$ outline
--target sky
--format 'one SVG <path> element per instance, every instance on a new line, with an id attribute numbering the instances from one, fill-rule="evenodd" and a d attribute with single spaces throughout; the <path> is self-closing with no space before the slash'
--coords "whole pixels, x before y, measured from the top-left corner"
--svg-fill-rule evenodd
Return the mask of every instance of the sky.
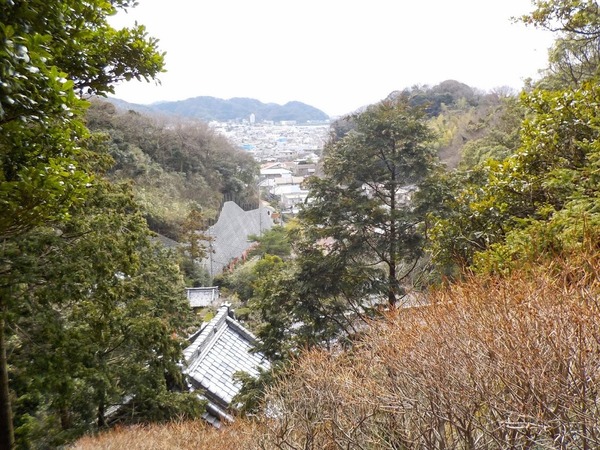
<path id="1" fill-rule="evenodd" d="M 549 33 L 511 21 L 511 17 L 531 12 L 530 0 L 303 0 L 140 0 L 138 6 L 111 18 L 111 24 L 116 27 L 127 26 L 137 22 L 146 26 L 148 33 L 159 40 L 159 49 L 165 52 L 166 72 L 159 75 L 160 84 L 133 81 L 116 86 L 115 97 L 131 102 L 144 104 L 206 96 L 228 99 L 234 97 L 254 98 L 266 103 L 284 104 L 290 101 L 299 101 L 320 109 L 332 117 L 350 113 L 363 106 L 377 102 L 393 91 L 416 85 L 434 85 L 450 78 L 485 91 L 508 86 L 518 91 L 526 78 L 538 79 L 540 70 L 546 66 L 548 49 L 554 37 Z"/>

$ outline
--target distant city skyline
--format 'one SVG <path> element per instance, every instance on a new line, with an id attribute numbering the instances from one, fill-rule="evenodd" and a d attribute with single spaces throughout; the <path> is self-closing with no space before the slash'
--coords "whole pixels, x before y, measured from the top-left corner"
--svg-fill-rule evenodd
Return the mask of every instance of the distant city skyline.
<path id="1" fill-rule="evenodd" d="M 193 0 L 172 0 L 168 5 L 158 0 L 142 0 L 139 6 L 112 18 L 112 23 L 118 27 L 129 25 L 136 21 L 146 26 L 150 36 L 158 38 L 160 50 L 166 52 L 166 72 L 158 76 L 163 84 L 130 82 L 116 86 L 115 97 L 134 103 L 146 104 L 205 96 L 227 99 L 235 97 L 255 98 L 264 103 L 284 104 L 291 101 L 299 101 L 315 107 L 332 116 L 342 115 L 385 98 L 391 92 L 415 85 L 434 85 L 450 78 L 485 91 L 507 86 L 518 91 L 526 78 L 538 79 L 538 71 L 546 66 L 548 49 L 554 38 L 550 33 L 509 21 L 511 17 L 529 12 L 532 8 L 528 0 L 432 0 L 425 2 L 390 2 L 386 0 L 373 0 L 369 3 L 307 0 L 293 3 L 272 0 L 201 2 Z"/>

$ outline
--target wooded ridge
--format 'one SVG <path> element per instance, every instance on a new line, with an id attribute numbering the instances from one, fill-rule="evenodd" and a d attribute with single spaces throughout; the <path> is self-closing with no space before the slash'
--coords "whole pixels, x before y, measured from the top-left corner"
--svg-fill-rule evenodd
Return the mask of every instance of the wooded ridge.
<path id="1" fill-rule="evenodd" d="M 157 113 L 173 115 L 183 118 L 200 120 L 205 122 L 214 121 L 226 122 L 233 121 L 240 122 L 244 120 L 249 122 L 251 114 L 257 122 L 269 121 L 278 122 L 284 121 L 301 123 L 314 122 L 323 122 L 329 120 L 329 116 L 319 109 L 298 101 L 291 101 L 283 105 L 272 103 L 264 103 L 258 100 L 249 98 L 239 98 L 223 99 L 207 96 L 201 96 L 178 101 L 167 101 L 146 105 L 133 104 L 114 98 L 107 99 L 121 108 L 134 110 L 144 113 Z"/>

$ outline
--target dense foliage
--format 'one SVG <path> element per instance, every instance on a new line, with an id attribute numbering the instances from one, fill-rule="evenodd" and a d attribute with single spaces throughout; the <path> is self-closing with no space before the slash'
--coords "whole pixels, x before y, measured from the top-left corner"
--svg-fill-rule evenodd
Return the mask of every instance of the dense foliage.
<path id="1" fill-rule="evenodd" d="M 197 225 L 199 230 L 204 230 L 217 215 L 224 200 L 233 200 L 242 207 L 250 209 L 257 206 L 255 183 L 258 172 L 258 166 L 251 156 L 235 147 L 223 137 L 214 133 L 206 124 L 198 122 L 175 122 L 142 115 L 133 111 L 121 111 L 110 103 L 94 99 L 86 115 L 88 127 L 93 131 L 105 133 L 108 138 L 108 152 L 115 162 L 108 174 L 111 179 L 117 181 L 132 181 L 137 200 L 143 206 L 146 217 L 152 229 L 177 241 L 182 240 L 184 220 L 192 210 L 202 210 L 205 222 Z"/>
<path id="2" fill-rule="evenodd" d="M 402 97 L 372 106 L 352 119 L 355 125 L 352 131 L 326 146 L 323 167 L 325 177 L 311 179 L 308 184 L 311 191 L 309 201 L 298 217 L 305 241 L 322 242 L 320 253 L 327 259 L 343 261 L 343 265 L 363 272 L 362 278 L 372 285 L 372 293 L 384 295 L 392 306 L 404 297 L 403 281 L 409 274 L 421 255 L 423 237 L 417 226 L 424 218 L 419 216 L 419 209 L 411 205 L 413 192 L 419 189 L 421 183 L 436 167 L 431 143 L 433 136 L 426 123 L 421 108 L 411 106 L 408 98 Z M 315 251 L 308 247 L 307 252 Z"/>
<path id="3" fill-rule="evenodd" d="M 3 213 L 0 222 L 0 448 L 55 448 L 84 431 L 113 419 L 111 406 L 125 404 L 130 420 L 164 419 L 181 414 L 197 415 L 201 409 L 197 401 L 174 392 L 182 385 L 177 364 L 181 358 L 181 343 L 178 336 L 184 335 L 189 313 L 181 288 L 181 275 L 173 256 L 152 244 L 149 230 L 129 186 L 108 184 L 103 175 L 110 162 L 101 136 L 91 134 L 84 122 L 85 103 L 81 95 L 105 95 L 118 80 L 154 78 L 163 68 L 163 56 L 157 49 L 157 41 L 147 36 L 142 25 L 116 31 L 106 20 L 119 9 L 133 6 L 130 1 L 0 1 L 0 203 Z"/>
<path id="4" fill-rule="evenodd" d="M 527 116 L 521 128 L 521 147 L 504 160 L 490 160 L 467 172 L 460 171 L 446 175 L 441 183 L 447 189 L 442 208 L 433 219 L 431 250 L 441 267 L 455 264 L 461 267 L 474 267 L 481 270 L 508 270 L 524 258 L 533 259 L 571 249 L 580 245 L 586 235 L 593 236 L 598 232 L 597 204 L 598 200 L 598 109 L 599 91 L 596 83 L 586 82 L 577 88 L 558 91 L 535 90 L 520 97 Z"/>
<path id="5" fill-rule="evenodd" d="M 600 50 L 597 43 L 600 38 L 600 8 L 596 0 L 557 0 L 549 1 L 535 0 L 532 4 L 536 7 L 532 13 L 523 16 L 519 19 L 525 23 L 559 33 L 549 55 L 549 66 L 545 72 L 545 76 L 538 84 L 545 89 L 559 89 L 577 87 L 583 82 L 598 79 L 599 74 Z"/>
<path id="6" fill-rule="evenodd" d="M 4 250 L 12 263 L 10 278 L 2 278 L 3 284 L 11 284 L 12 295 L 8 317 L 8 348 L 10 353 L 12 389 L 16 398 L 14 409 L 18 448 L 55 447 L 95 425 L 101 427 L 125 417 L 128 422 L 159 420 L 187 414 L 197 416 L 201 409 L 196 396 L 177 392 L 185 390 L 179 365 L 182 347 L 192 316 L 183 292 L 183 282 L 175 257 L 154 241 L 127 185 L 117 186 L 96 181 L 88 200 L 72 212 L 69 222 L 33 230 L 12 241 Z"/>

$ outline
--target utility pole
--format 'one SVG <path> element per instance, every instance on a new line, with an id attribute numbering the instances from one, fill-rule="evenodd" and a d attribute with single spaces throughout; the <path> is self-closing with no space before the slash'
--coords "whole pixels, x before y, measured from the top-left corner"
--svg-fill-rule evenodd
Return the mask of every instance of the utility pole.
<path id="1" fill-rule="evenodd" d="M 210 228 L 209 231 L 209 254 L 210 270 L 211 284 L 212 284 L 214 276 L 213 269 L 213 247 L 212 242 L 213 240 L 211 235 L 210 234 Z"/>
<path id="2" fill-rule="evenodd" d="M 262 214 L 261 203 L 260 182 L 259 182 L 257 186 L 258 202 L 259 225 L 259 237 L 263 236 L 262 235 Z"/>

